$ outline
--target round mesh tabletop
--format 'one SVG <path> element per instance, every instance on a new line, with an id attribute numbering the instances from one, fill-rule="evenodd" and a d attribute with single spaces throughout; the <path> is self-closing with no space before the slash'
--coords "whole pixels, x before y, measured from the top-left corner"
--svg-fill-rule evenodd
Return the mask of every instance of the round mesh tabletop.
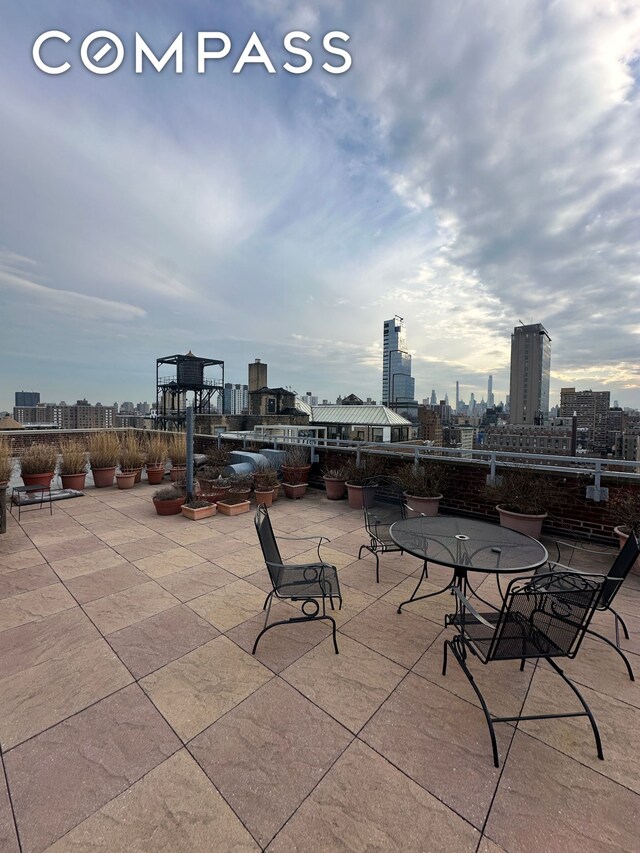
<path id="1" fill-rule="evenodd" d="M 515 572 L 536 569 L 548 560 L 546 548 L 537 540 L 513 530 L 479 520 L 444 516 L 410 518 L 396 522 L 390 528 L 391 539 L 403 550 L 419 558 L 443 565 L 487 572 Z"/>

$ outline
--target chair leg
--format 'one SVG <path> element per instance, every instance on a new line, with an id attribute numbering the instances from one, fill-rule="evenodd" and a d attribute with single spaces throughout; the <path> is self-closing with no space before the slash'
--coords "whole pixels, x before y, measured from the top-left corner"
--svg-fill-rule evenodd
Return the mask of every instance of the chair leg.
<path id="1" fill-rule="evenodd" d="M 272 599 L 273 592 L 272 590 L 267 596 L 263 605 L 263 610 L 265 610 L 270 602 L 271 597 Z"/>
<path id="2" fill-rule="evenodd" d="M 481 692 L 476 684 L 472 674 L 468 668 L 466 661 L 458 649 L 455 641 L 445 641 L 445 646 L 448 643 L 454 656 L 460 665 L 465 675 L 469 681 L 481 704 L 490 733 L 494 764 L 497 769 L 499 766 L 499 757 L 497 743 L 493 721 L 487 705 Z"/>
<path id="3" fill-rule="evenodd" d="M 590 721 L 596 744 L 598 759 L 604 760 L 600 735 L 598 727 L 591 711 L 583 696 L 570 679 L 566 676 L 561 668 L 550 658 L 545 658 L 552 667 L 563 679 L 573 691 L 581 703 Z"/>
<path id="4" fill-rule="evenodd" d="M 367 545 L 363 545 L 359 547 L 358 559 L 361 559 L 363 549 L 368 549 L 368 547 Z"/>
<path id="5" fill-rule="evenodd" d="M 625 639 L 629 640 L 629 633 L 626 625 L 624 621 L 620 615 L 611 607 L 608 608 L 614 615 L 616 627 L 616 643 L 619 647 L 619 625 L 622 625 L 623 630 Z"/>
<path id="6" fill-rule="evenodd" d="M 598 638 L 603 641 L 616 651 L 616 652 L 622 659 L 625 664 L 630 680 L 635 681 L 633 670 L 627 658 L 621 649 L 613 641 L 601 634 L 589 628 L 584 632 L 587 634 Z"/>

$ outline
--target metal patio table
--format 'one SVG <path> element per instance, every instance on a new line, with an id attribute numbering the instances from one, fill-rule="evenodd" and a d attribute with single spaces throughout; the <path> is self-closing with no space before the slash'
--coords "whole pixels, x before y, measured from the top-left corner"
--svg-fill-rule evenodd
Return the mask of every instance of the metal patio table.
<path id="1" fill-rule="evenodd" d="M 422 574 L 411 598 L 401 603 L 397 610 L 399 614 L 404 605 L 450 591 L 456 585 L 466 597 L 469 590 L 484 603 L 495 609 L 475 592 L 468 582 L 468 572 L 472 571 L 486 574 L 495 574 L 501 594 L 500 576 L 535 570 L 546 563 L 548 559 L 547 550 L 539 541 L 519 532 L 487 522 L 468 518 L 438 515 L 434 517 L 421 516 L 398 521 L 390 527 L 390 537 L 400 548 L 425 562 Z M 426 579 L 427 561 L 454 569 L 451 581 L 442 589 L 434 593 L 417 595 L 421 584 Z"/>

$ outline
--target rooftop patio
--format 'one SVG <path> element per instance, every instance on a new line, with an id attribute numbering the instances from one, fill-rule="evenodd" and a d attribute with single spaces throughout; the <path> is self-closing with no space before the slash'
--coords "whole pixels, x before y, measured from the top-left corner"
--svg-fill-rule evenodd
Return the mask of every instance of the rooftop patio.
<path id="1" fill-rule="evenodd" d="M 488 731 L 474 693 L 454 661 L 442 676 L 443 615 L 452 609 L 448 595 L 412 604 L 398 616 L 396 606 L 410 595 L 422 567 L 418 559 L 393 553 L 381 557 L 381 582 L 376 584 L 373 557 L 356 558 L 365 537 L 361 513 L 312 491 L 301 501 L 278 500 L 270 514 L 280 535 L 329 537 L 323 557 L 338 567 L 345 607 L 338 613 L 340 654 L 336 657 L 326 623 L 283 626 L 264 635 L 255 658 L 249 653 L 263 620 L 261 609 L 269 583 L 250 514 L 197 522 L 156 516 L 146 483 L 130 491 L 88 488 L 85 497 L 54 503 L 52 518 L 46 508 L 23 511 L 20 525 L 13 517 L 0 543 L 0 735 L 3 771 L 0 781 L 0 850 L 32 852 L 46 850 L 165 851 L 292 850 L 605 851 L 637 850 L 640 819 L 640 689 L 627 678 L 622 662 L 602 643 L 588 639 L 565 670 L 583 688 L 601 729 L 605 759 L 599 762 L 586 719 L 564 719 L 499 725 L 500 769 L 493 767 Z M 508 714 L 572 710 L 576 699 L 546 665 L 472 665 L 492 705 Z M 632 634 L 623 646 L 640 673 L 640 577 L 631 574 L 615 601 Z M 614 550 L 578 553 L 573 562 L 607 572 Z M 314 560 L 303 542 L 281 543 L 284 557 Z M 449 581 L 450 571 L 430 565 L 432 591 Z M 595 622 L 610 634 L 614 620 L 597 614 Z M 281 602 L 271 612 L 285 618 L 292 606 Z M 488 597 L 497 595 L 490 577 L 480 587 Z"/>

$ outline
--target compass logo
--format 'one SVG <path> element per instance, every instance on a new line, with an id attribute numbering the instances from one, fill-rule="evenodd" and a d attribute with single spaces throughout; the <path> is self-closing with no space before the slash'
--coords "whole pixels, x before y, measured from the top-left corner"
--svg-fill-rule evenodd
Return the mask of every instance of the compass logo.
<path id="1" fill-rule="evenodd" d="M 111 74 L 121 66 L 125 58 L 125 47 L 121 38 L 109 30 L 96 30 L 85 37 L 80 46 L 80 58 L 83 66 L 92 73 L 99 75 Z M 158 56 L 141 35 L 136 31 L 134 43 L 134 68 L 136 74 L 141 74 L 147 67 L 159 72 L 172 63 L 175 74 L 183 73 L 185 40 L 183 32 L 177 35 L 162 55 Z M 49 75 L 65 74 L 72 66 L 65 50 L 60 51 L 59 41 L 67 45 L 73 40 L 68 33 L 58 30 L 49 30 L 38 36 L 33 45 L 32 54 L 35 65 L 43 72 Z M 194 66 L 199 74 L 206 73 L 209 62 L 223 60 L 230 55 L 232 48 L 231 37 L 223 32 L 197 32 L 197 38 L 186 42 L 194 48 Z M 291 74 L 304 74 L 314 65 L 314 55 L 302 45 L 312 42 L 312 37 L 304 31 L 291 31 L 283 37 L 283 46 L 292 58 L 283 64 L 282 70 Z M 326 33 L 322 39 L 322 48 L 329 57 L 338 57 L 338 63 L 325 60 L 321 67 L 325 72 L 336 75 L 345 73 L 352 66 L 352 58 L 349 52 L 338 44 L 349 42 L 350 35 L 337 30 Z M 257 33 L 253 32 L 245 44 L 231 72 L 239 75 L 247 64 L 260 64 L 271 74 L 277 74 L 275 66 Z M 57 57 L 59 64 L 52 64 Z"/>

